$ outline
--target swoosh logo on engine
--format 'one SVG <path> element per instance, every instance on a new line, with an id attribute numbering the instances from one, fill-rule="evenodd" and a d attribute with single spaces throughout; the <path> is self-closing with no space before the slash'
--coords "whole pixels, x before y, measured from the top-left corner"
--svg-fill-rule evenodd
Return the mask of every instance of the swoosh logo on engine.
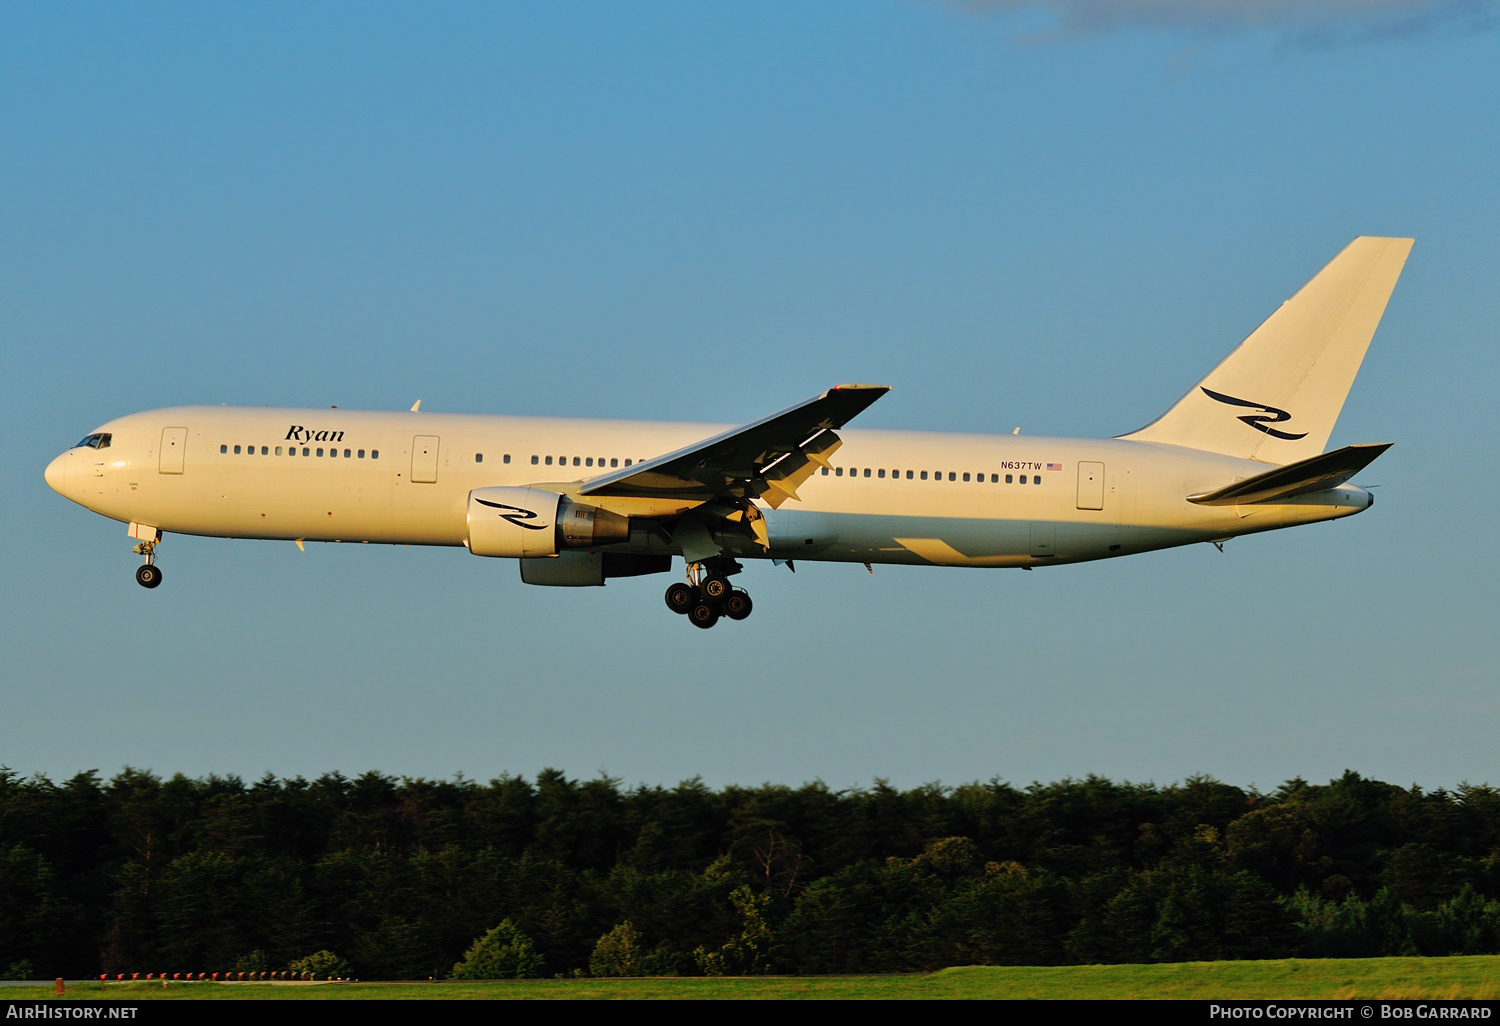
<path id="1" fill-rule="evenodd" d="M 529 524 L 522 521 L 535 519 L 539 516 L 536 512 L 518 507 L 489 501 L 476 497 L 476 501 L 486 506 L 504 511 L 512 511 L 508 513 L 502 512 L 500 518 L 517 527 L 529 530 L 541 530 L 545 528 L 546 524 Z"/>

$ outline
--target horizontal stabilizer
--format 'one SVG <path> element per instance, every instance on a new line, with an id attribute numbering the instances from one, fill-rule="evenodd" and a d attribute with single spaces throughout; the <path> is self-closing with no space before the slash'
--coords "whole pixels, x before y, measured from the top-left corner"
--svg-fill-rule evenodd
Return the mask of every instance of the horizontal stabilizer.
<path id="1" fill-rule="evenodd" d="M 1273 501 L 1293 496 L 1337 487 L 1362 470 L 1389 448 L 1392 443 L 1379 443 L 1349 446 L 1275 469 L 1217 490 L 1187 496 L 1188 501 L 1202 505 L 1231 505 Z"/>

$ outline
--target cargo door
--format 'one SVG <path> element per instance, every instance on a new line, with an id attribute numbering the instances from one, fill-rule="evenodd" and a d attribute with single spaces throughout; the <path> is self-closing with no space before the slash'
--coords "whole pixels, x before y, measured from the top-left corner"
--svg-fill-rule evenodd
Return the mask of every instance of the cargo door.
<path id="1" fill-rule="evenodd" d="M 419 435 L 414 438 L 412 453 L 411 481 L 415 483 L 435 483 L 437 479 L 440 436 Z"/>
<path id="2" fill-rule="evenodd" d="M 159 460 L 159 473 L 164 474 L 181 475 L 184 471 L 185 448 L 188 431 L 187 427 L 168 427 L 163 430 Z"/>
<path id="3" fill-rule="evenodd" d="M 1097 462 L 1079 462 L 1078 467 L 1077 494 L 1076 507 L 1082 510 L 1102 510 L 1104 506 L 1104 464 Z"/>

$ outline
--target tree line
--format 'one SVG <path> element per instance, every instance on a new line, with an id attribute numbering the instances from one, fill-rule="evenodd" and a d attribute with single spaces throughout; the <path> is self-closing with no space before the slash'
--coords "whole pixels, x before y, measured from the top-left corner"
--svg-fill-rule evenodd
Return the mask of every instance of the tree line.
<path id="1" fill-rule="evenodd" d="M 556 770 L 483 782 L 329 774 L 316 779 L 159 776 L 129 768 L 107 781 L 91 771 L 60 783 L 0 769 L 0 976 L 42 978 L 122 973 L 266 971 L 323 960 L 365 980 L 488 975 L 606 975 L 893 972 L 965 964 L 1044 964 L 1500 952 L 1500 792 L 1485 785 L 1427 791 L 1372 781 L 1352 772 L 1321 786 L 1297 778 L 1266 794 L 1198 776 L 1169 786 L 1112 782 L 1098 777 L 1019 787 L 1003 782 L 835 790 L 823 785 L 710 788 L 695 778 L 670 788 L 573 779 Z"/>

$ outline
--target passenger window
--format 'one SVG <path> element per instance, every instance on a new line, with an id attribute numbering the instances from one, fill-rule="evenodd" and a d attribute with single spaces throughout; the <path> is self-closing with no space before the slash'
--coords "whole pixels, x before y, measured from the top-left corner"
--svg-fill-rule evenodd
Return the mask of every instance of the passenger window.
<path id="1" fill-rule="evenodd" d="M 843 468 L 839 467 L 834 469 L 834 475 L 837 477 L 843 477 Z"/>
<path id="2" fill-rule="evenodd" d="M 628 467 L 632 465 L 632 460 L 628 458 L 624 462 L 624 466 Z"/>
<path id="3" fill-rule="evenodd" d="M 998 483 L 999 479 L 999 474 L 991 474 L 990 479 L 991 483 Z"/>
<path id="4" fill-rule="evenodd" d="M 228 452 L 228 448 L 227 444 L 221 444 L 220 449 L 221 454 L 224 454 Z"/>
<path id="5" fill-rule="evenodd" d="M 283 455 L 283 447 L 277 446 L 279 447 L 275 447 L 275 455 L 279 456 Z M 360 455 L 363 455 L 362 451 Z"/>
<path id="6" fill-rule="evenodd" d="M 347 459 L 351 457 L 351 450 L 345 449 L 343 452 L 343 457 Z"/>
<path id="7" fill-rule="evenodd" d="M 619 462 L 618 458 L 611 458 L 610 463 L 611 468 L 616 468 L 619 466 Z"/>
<path id="8" fill-rule="evenodd" d="M 371 450 L 371 459 L 378 459 L 380 454 L 378 450 Z"/>
<path id="9" fill-rule="evenodd" d="M 1004 479 L 1006 484 L 1013 484 L 1013 475 L 1007 474 Z"/>
<path id="10" fill-rule="evenodd" d="M 970 481 L 970 473 L 966 472 L 962 474 L 962 481 L 966 482 Z"/>
<path id="11" fill-rule="evenodd" d="M 357 452 L 357 458 L 365 458 L 366 454 L 364 449 L 358 449 Z"/>
<path id="12" fill-rule="evenodd" d="M 573 457 L 572 465 L 576 467 L 580 465 L 580 457 Z"/>
<path id="13" fill-rule="evenodd" d="M 550 467 L 553 463 L 553 457 L 549 455 L 545 459 L 545 464 Z"/>
<path id="14" fill-rule="evenodd" d="M 920 479 L 924 481 L 928 479 L 928 472 L 923 470 L 920 474 Z"/>
<path id="15" fill-rule="evenodd" d="M 1020 475 L 1019 483 L 1024 485 L 1028 483 L 1028 475 Z"/>
<path id="16" fill-rule="evenodd" d="M 475 463 L 483 463 L 483 453 L 475 453 Z"/>
<path id="17" fill-rule="evenodd" d="M 594 461 L 592 457 L 586 458 L 585 465 L 588 466 L 593 466 Z M 575 464 L 576 466 L 576 459 Z"/>
<path id="18" fill-rule="evenodd" d="M 910 470 L 906 470 L 906 480 L 914 480 L 914 471 Z"/>
<path id="19" fill-rule="evenodd" d="M 871 477 L 871 468 L 863 468 L 863 476 L 867 478 Z"/>
<path id="20" fill-rule="evenodd" d="M 324 457 L 324 450 L 321 448 L 316 448 L 316 457 Z"/>
<path id="21" fill-rule="evenodd" d="M 233 452 L 236 454 L 241 454 L 241 446 L 236 444 L 233 448 Z"/>
<path id="22" fill-rule="evenodd" d="M 502 460 L 503 464 L 508 464 L 511 462 L 511 458 L 510 454 L 504 454 Z"/>
<path id="23" fill-rule="evenodd" d="M 530 460 L 532 465 L 537 465 L 539 462 L 539 458 L 537 455 L 533 455 Z"/>
<path id="24" fill-rule="evenodd" d="M 1039 475 L 1034 475 L 1033 480 L 1033 485 L 1040 485 L 1042 482 L 1042 477 Z"/>
<path id="25" fill-rule="evenodd" d="M 830 472 L 829 468 L 825 467 L 821 469 L 821 476 L 828 476 Z"/>
<path id="26" fill-rule="evenodd" d="M 948 472 L 948 479 L 950 482 L 956 480 L 956 476 L 955 472 Z"/>
<path id="27" fill-rule="evenodd" d="M 886 469 L 882 468 L 878 470 L 877 477 L 880 479 L 884 479 L 886 476 Z"/>

